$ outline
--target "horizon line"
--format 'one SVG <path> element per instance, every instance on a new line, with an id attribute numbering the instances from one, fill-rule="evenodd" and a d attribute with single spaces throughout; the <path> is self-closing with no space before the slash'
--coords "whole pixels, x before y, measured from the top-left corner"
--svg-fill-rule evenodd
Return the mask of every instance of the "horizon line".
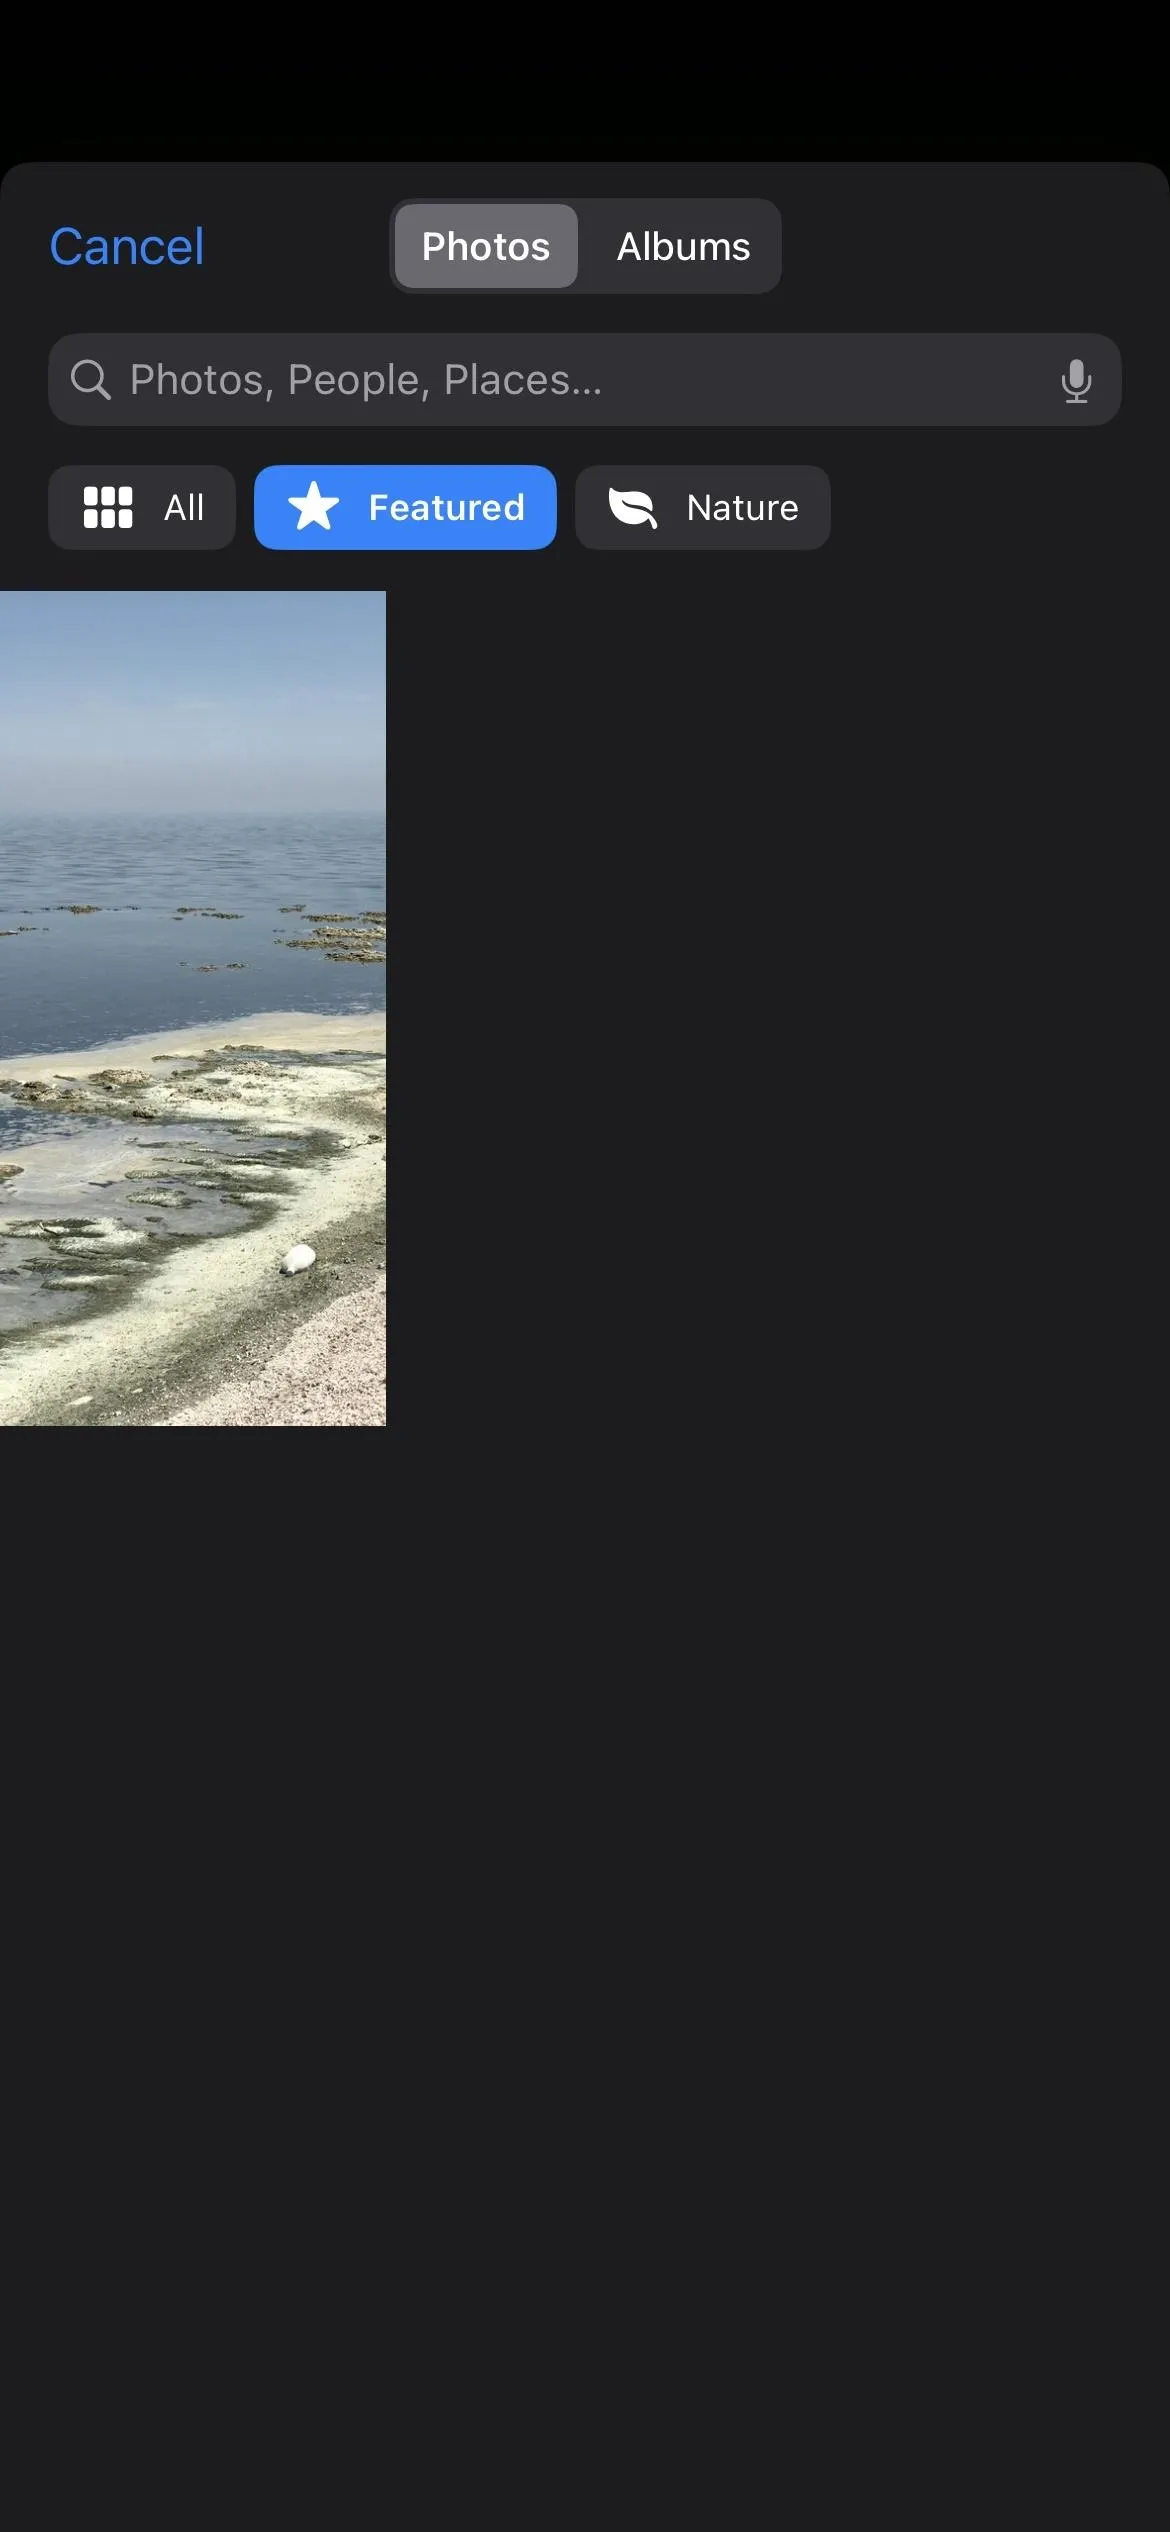
<path id="1" fill-rule="evenodd" d="M 105 803 L 88 810 L 69 803 L 30 803 L 13 807 L 0 805 L 0 820 L 16 815 L 107 815 L 111 814 L 219 816 L 310 815 L 314 816 L 375 815 L 387 816 L 387 803 L 373 804 L 335 803 L 305 808 L 304 803 L 242 806 L 216 802 L 197 806 L 125 801 Z"/>

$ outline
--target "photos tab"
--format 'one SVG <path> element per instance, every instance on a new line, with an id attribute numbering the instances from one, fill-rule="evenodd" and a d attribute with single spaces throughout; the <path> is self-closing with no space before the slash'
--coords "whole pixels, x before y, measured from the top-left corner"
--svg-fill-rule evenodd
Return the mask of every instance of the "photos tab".
<path id="1" fill-rule="evenodd" d="M 399 287 L 408 290 L 553 290 L 571 286 L 578 274 L 578 216 L 567 203 L 407 202 L 398 206 L 392 223 L 392 270 Z"/>

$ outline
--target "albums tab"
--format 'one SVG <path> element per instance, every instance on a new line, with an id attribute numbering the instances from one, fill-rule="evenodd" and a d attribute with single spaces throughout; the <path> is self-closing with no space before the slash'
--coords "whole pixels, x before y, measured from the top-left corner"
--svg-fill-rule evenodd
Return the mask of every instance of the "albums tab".
<path id="1" fill-rule="evenodd" d="M 581 220 L 581 264 L 578 288 L 597 292 L 694 294 L 759 293 L 774 289 L 781 274 L 781 224 L 779 208 L 769 200 L 754 198 L 595 199 L 577 204 Z"/>

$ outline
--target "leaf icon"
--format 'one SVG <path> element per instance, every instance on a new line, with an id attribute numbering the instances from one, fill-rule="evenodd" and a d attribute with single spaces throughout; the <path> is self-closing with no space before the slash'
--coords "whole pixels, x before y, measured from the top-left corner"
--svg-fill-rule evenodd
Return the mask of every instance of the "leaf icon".
<path id="1" fill-rule="evenodd" d="M 656 529 L 658 524 L 653 514 L 652 498 L 644 492 L 636 490 L 620 491 L 611 487 L 609 491 L 609 505 L 614 517 L 626 524 L 637 525 L 648 521 L 652 528 Z"/>

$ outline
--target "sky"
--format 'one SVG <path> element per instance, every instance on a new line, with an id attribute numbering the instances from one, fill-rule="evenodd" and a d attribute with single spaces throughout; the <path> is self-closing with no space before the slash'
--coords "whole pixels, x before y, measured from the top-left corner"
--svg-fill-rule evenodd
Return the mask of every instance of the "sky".
<path id="1" fill-rule="evenodd" d="M 0 593 L 0 816 L 29 811 L 244 811 L 266 813 L 384 809 L 386 600 L 380 592 L 85 591 Z"/>

